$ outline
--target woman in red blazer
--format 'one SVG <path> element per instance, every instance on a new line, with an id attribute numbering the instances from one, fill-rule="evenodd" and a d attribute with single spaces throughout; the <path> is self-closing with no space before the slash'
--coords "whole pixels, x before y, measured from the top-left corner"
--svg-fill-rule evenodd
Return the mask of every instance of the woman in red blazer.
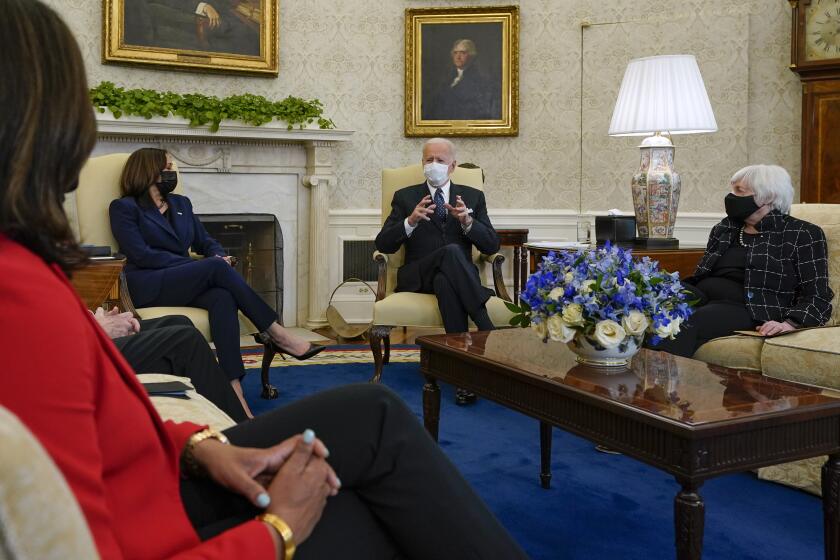
<path id="1" fill-rule="evenodd" d="M 290 559 L 299 545 L 299 558 L 525 558 L 523 554 L 397 397 L 380 386 L 356 385 L 325 392 L 241 424 L 219 435 L 194 424 L 162 422 L 128 365 L 82 304 L 65 275 L 84 260 L 61 207 L 64 193 L 72 190 L 95 141 L 95 128 L 79 49 L 62 20 L 38 0 L 0 0 L 0 76 L 0 105 L 0 237 L 0 351 L 5 359 L 0 372 L 0 403 L 20 417 L 51 455 L 77 498 L 102 558 Z M 309 428 L 315 429 L 329 445 L 331 453 Z"/>

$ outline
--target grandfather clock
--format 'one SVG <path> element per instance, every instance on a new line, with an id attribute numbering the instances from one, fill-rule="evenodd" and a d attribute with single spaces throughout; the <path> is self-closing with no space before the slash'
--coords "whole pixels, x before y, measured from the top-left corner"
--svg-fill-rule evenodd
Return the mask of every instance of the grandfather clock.
<path id="1" fill-rule="evenodd" d="M 840 203 L 840 0 L 789 0 L 793 11 L 791 45 L 791 70 L 799 74 L 803 87 L 801 157 L 801 201 L 817 203 Z"/>

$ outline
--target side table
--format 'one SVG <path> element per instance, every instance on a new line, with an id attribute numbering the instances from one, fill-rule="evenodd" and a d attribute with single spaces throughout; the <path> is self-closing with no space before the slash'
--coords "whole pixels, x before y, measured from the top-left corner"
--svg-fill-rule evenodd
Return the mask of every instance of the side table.
<path id="1" fill-rule="evenodd" d="M 526 251 L 524 246 L 528 241 L 529 229 L 498 229 L 496 231 L 502 246 L 513 246 L 513 301 L 518 304 L 519 300 L 519 294 L 526 281 L 528 274 Z"/>
<path id="2" fill-rule="evenodd" d="M 94 310 L 98 307 L 108 307 L 115 305 L 122 307 L 120 284 L 120 275 L 126 263 L 125 259 L 104 258 L 106 259 L 91 259 L 88 264 L 74 271 L 71 282 L 81 299 L 89 309 Z"/>
<path id="3" fill-rule="evenodd" d="M 676 249 L 654 249 L 632 248 L 633 257 L 640 258 L 646 256 L 658 261 L 661 268 L 669 272 L 679 272 L 681 278 L 685 278 L 694 274 L 697 264 L 705 252 L 705 246 L 695 245 L 697 246 L 686 245 Z M 536 272 L 538 264 L 543 257 L 547 256 L 550 251 L 576 250 L 572 248 L 568 249 L 559 248 L 543 247 L 538 244 L 528 244 L 527 249 L 529 253 L 530 274 Z"/>

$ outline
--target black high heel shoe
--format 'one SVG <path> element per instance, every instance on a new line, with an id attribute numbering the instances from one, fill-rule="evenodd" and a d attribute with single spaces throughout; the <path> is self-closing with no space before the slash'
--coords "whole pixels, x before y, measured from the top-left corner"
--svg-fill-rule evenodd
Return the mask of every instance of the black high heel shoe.
<path id="1" fill-rule="evenodd" d="M 261 379 L 262 389 L 261 398 L 266 399 L 274 399 L 278 398 L 279 392 L 269 381 L 269 370 L 275 354 L 280 354 L 285 361 L 285 355 L 287 354 L 300 361 L 308 359 L 314 356 L 324 350 L 327 346 L 319 346 L 310 343 L 309 349 L 302 354 L 297 355 L 279 345 L 266 333 L 255 333 L 253 336 L 255 341 L 259 344 L 263 345 L 264 349 L 261 371 Z"/>
<path id="2" fill-rule="evenodd" d="M 266 333 L 256 333 L 254 337 L 257 342 L 262 344 L 267 347 L 270 347 L 273 352 L 279 354 L 285 359 L 285 355 L 289 355 L 297 360 L 302 361 L 310 358 L 316 355 L 325 349 L 327 347 L 310 343 L 309 347 L 303 354 L 295 354 L 279 345 Z"/>

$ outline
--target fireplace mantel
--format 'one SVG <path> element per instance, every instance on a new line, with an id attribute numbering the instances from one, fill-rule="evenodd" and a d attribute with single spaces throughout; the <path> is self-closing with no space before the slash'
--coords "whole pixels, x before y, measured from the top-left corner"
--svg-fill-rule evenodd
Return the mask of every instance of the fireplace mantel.
<path id="1" fill-rule="evenodd" d="M 289 130 L 286 123 L 273 121 L 258 127 L 239 121 L 223 121 L 217 132 L 211 132 L 208 126 L 191 127 L 187 119 L 180 117 L 157 117 L 149 119 L 133 116 L 123 116 L 117 119 L 109 112 L 96 114 L 99 137 L 139 137 L 168 138 L 188 140 L 198 139 L 205 142 L 248 142 L 275 143 L 316 141 L 341 142 L 349 140 L 354 131 L 327 129 L 321 129 L 310 125 L 303 129 L 294 128 Z"/>
<path id="2" fill-rule="evenodd" d="M 118 152 L 129 152 L 144 146 L 161 147 L 171 153 L 184 177 L 185 188 L 198 212 L 235 212 L 274 213 L 284 229 L 284 235 L 290 242 L 284 249 L 284 262 L 291 277 L 286 278 L 284 322 L 312 328 L 326 326 L 326 307 L 330 294 L 328 261 L 329 197 L 338 180 L 335 165 L 335 146 L 352 138 L 353 130 L 324 130 L 310 126 L 303 129 L 288 129 L 285 123 L 275 121 L 258 127 L 239 121 L 224 121 L 217 132 L 211 133 L 208 126 L 191 127 L 186 119 L 179 117 L 145 119 L 141 117 L 125 116 L 117 119 L 109 112 L 97 113 L 98 141 L 94 155 Z"/>

